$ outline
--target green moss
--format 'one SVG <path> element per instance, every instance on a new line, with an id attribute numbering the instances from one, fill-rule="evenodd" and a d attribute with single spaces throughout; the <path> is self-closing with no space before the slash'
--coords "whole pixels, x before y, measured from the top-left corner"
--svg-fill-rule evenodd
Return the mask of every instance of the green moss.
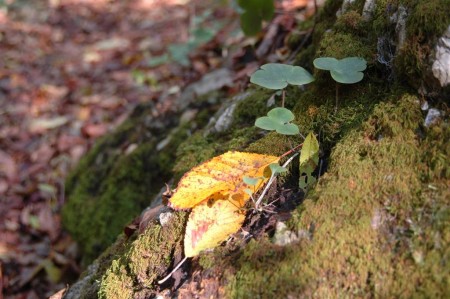
<path id="1" fill-rule="evenodd" d="M 188 138 L 185 142 L 181 143 L 177 150 L 176 155 L 176 161 L 173 168 L 173 172 L 175 173 L 175 180 L 180 179 L 182 175 L 188 171 L 193 167 L 198 165 L 203 162 L 215 156 L 216 150 L 214 143 L 208 138 L 203 137 L 202 132 L 198 132 Z"/>
<path id="2" fill-rule="evenodd" d="M 412 13 L 407 20 L 408 36 L 418 36 L 421 40 L 435 36 L 439 36 L 443 34 L 449 25 L 450 21 L 450 0 L 432 0 L 427 2 L 415 0 L 405 0 L 404 3 L 409 8 Z"/>
<path id="3" fill-rule="evenodd" d="M 447 182 L 440 166 L 430 172 L 428 166 L 435 156 L 448 153 L 449 139 L 435 139 L 435 134 L 447 135 L 449 130 L 445 125 L 430 130 L 426 139 L 421 142 L 416 133 L 423 120 L 417 96 L 404 95 L 398 100 L 377 105 L 369 119 L 361 127 L 346 134 L 333 151 L 329 173 L 322 177 L 314 193 L 299 208 L 295 217 L 298 229 L 312 232 L 312 240 L 304 239 L 287 247 L 278 247 L 265 240 L 250 243 L 234 266 L 238 269 L 228 287 L 228 295 L 235 298 L 308 297 L 316 296 L 323 298 L 352 296 L 367 297 L 445 297 L 448 293 L 450 228 L 443 223 L 449 220 L 448 206 L 445 202 L 449 195 Z"/>
<path id="4" fill-rule="evenodd" d="M 263 154 L 280 155 L 286 152 L 299 143 L 299 137 L 290 137 L 274 132 L 270 132 L 265 136 L 257 141 L 249 145 L 249 146 L 246 150 L 249 152 L 251 152 Z"/>
<path id="5" fill-rule="evenodd" d="M 76 240 L 82 244 L 85 258 L 87 262 L 94 258 L 113 242 L 126 223 L 130 222 L 148 203 L 148 198 L 157 193 L 162 185 L 169 179 L 169 172 L 160 156 L 154 152 L 155 143 L 145 143 L 128 155 L 114 156 L 118 160 L 102 162 L 110 164 L 108 174 L 104 176 L 105 180 L 98 186 L 91 188 L 91 180 L 98 180 L 95 173 L 87 170 L 71 193 L 71 199 L 66 205 L 63 211 L 64 223 Z"/>
<path id="6" fill-rule="evenodd" d="M 181 243 L 184 237 L 184 228 L 188 213 L 181 213 L 178 215 L 172 215 L 174 218 L 168 226 L 162 227 L 158 225 L 153 225 L 148 228 L 144 234 L 140 235 L 131 247 L 127 255 L 127 264 L 130 270 L 130 274 L 137 279 L 140 284 L 148 286 L 155 282 L 157 278 L 162 276 L 165 270 L 172 264 L 174 257 L 181 257 L 183 254 Z"/>
<path id="7" fill-rule="evenodd" d="M 267 106 L 267 102 L 274 92 L 274 91 L 266 89 L 259 88 L 252 91 L 248 97 L 238 103 L 233 116 L 233 120 L 232 127 L 246 127 L 254 125 L 254 122 L 257 117 L 264 116 L 271 109 Z"/>
<path id="8" fill-rule="evenodd" d="M 118 261 L 113 261 L 111 268 L 106 271 L 105 277 L 103 281 L 103 285 L 98 294 L 99 298 L 118 299 L 129 299 L 133 298 L 133 281 L 127 272 L 125 265 L 121 265 Z"/>
<path id="9" fill-rule="evenodd" d="M 428 73 L 428 67 L 430 56 L 433 51 L 433 47 L 437 40 L 445 31 L 450 23 L 450 0 L 435 0 L 426 2 L 414 0 L 406 0 L 400 2 L 404 5 L 413 13 L 408 17 L 406 26 L 407 30 L 405 43 L 399 50 L 394 62 L 399 76 L 404 76 L 409 84 L 417 88 L 425 81 Z"/>
<path id="10" fill-rule="evenodd" d="M 154 294 L 155 290 L 156 280 L 165 274 L 173 264 L 174 258 L 182 255 L 182 244 L 184 228 L 188 213 L 183 212 L 171 214 L 170 218 L 165 226 L 161 227 L 159 224 L 153 223 L 134 241 L 130 245 L 122 256 L 114 261 L 101 279 L 99 293 L 98 291 L 99 298 L 133 298 L 134 291 L 145 289 L 146 294 Z"/>
<path id="11" fill-rule="evenodd" d="M 340 59 L 347 57 L 351 57 L 355 56 L 365 58 L 368 62 L 372 61 L 372 53 L 376 52 L 372 45 L 373 45 L 370 41 L 363 38 L 357 37 L 351 34 L 331 31 L 325 33 L 321 41 L 319 50 L 317 54 L 318 57 L 334 57 Z"/>
<path id="12" fill-rule="evenodd" d="M 362 18 L 361 14 L 355 10 L 352 10 L 348 11 L 339 17 L 336 22 L 335 27 L 337 31 L 351 33 L 355 35 L 362 35 L 367 32 L 367 27 Z"/>
<path id="13" fill-rule="evenodd" d="M 122 125 L 113 133 L 100 140 L 90 152 L 81 161 L 67 181 L 67 195 L 69 199 L 63 210 L 63 223 L 83 250 L 83 260 L 86 264 L 90 262 L 111 244 L 123 229 L 124 226 L 140 213 L 143 208 L 149 204 L 148 199 L 158 193 L 161 187 L 170 179 L 176 148 L 186 138 L 188 131 L 185 124 L 170 134 L 170 141 L 162 151 L 156 151 L 156 145 L 158 141 L 169 136 L 158 137 L 159 129 L 157 123 L 154 128 L 146 128 L 146 109 L 142 108 L 135 111 L 129 120 Z M 124 146 L 134 143 L 138 146 L 130 153 L 125 153 Z"/>

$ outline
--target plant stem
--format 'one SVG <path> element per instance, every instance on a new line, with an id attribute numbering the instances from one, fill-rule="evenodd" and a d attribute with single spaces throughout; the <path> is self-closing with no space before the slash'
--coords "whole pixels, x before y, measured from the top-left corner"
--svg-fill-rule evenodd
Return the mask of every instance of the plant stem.
<path id="1" fill-rule="evenodd" d="M 259 209 L 258 208 L 262 201 L 270 186 L 273 182 L 275 180 L 276 174 L 277 173 L 272 173 L 270 178 L 267 184 L 257 200 L 255 205 L 255 209 Z M 282 167 L 286 167 L 289 163 L 291 163 L 294 158 L 299 154 L 297 153 L 296 153 L 286 161 L 282 166 Z"/>
<path id="2" fill-rule="evenodd" d="M 284 109 L 285 97 L 285 89 L 283 89 L 282 92 L 282 106 Z"/>
<path id="3" fill-rule="evenodd" d="M 337 113 L 338 107 L 338 99 L 339 89 L 339 85 L 340 84 L 336 83 L 336 97 L 335 110 L 335 114 Z"/>
<path id="4" fill-rule="evenodd" d="M 294 148 L 286 152 L 280 156 L 280 159 L 292 153 L 298 149 L 303 146 L 303 143 L 300 144 Z"/>

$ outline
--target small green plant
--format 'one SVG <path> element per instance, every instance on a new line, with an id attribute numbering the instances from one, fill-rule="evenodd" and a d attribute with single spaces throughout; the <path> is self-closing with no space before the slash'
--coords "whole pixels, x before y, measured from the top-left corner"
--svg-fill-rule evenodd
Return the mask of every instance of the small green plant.
<path id="1" fill-rule="evenodd" d="M 284 107 L 285 88 L 288 84 L 295 85 L 302 85 L 310 83 L 314 80 L 313 76 L 307 71 L 303 67 L 274 63 L 264 65 L 251 76 L 250 82 L 269 89 L 279 90 L 283 90 L 282 97 L 282 107 L 278 107 L 269 111 L 266 116 L 257 118 L 255 122 L 255 126 L 266 130 L 275 131 L 281 134 L 288 135 L 294 135 L 299 134 L 299 129 L 297 125 L 291 123 L 294 119 L 294 114 L 289 110 Z M 366 62 L 363 58 L 355 57 L 350 57 L 339 60 L 331 57 L 322 57 L 314 60 L 314 66 L 319 69 L 330 71 L 332 77 L 336 82 L 336 102 L 335 111 L 337 111 L 338 103 L 338 83 L 347 84 L 351 84 L 356 83 L 362 80 L 364 76 L 363 72 L 366 68 Z M 305 139 L 300 156 L 300 172 L 299 187 L 306 192 L 309 187 L 317 181 L 312 172 L 317 168 L 319 160 L 319 144 L 312 131 Z M 246 183 L 249 185 L 254 181 L 249 178 Z M 271 173 L 276 174 L 273 168 Z"/>
<path id="2" fill-rule="evenodd" d="M 330 71 L 331 76 L 336 82 L 336 100 L 335 111 L 337 111 L 338 103 L 338 99 L 339 87 L 338 83 L 347 84 L 351 84 L 356 83 L 362 80 L 364 76 L 363 72 L 366 68 L 366 62 L 363 58 L 357 57 L 349 57 L 339 60 L 335 58 L 329 57 L 322 57 L 314 60 L 313 63 L 315 67 L 322 70 L 326 70 Z"/>
<path id="3" fill-rule="evenodd" d="M 190 65 L 189 54 L 196 49 L 212 40 L 219 30 L 223 27 L 224 23 L 222 22 L 215 22 L 210 26 L 205 26 L 206 21 L 211 18 L 212 12 L 210 9 L 201 14 L 192 18 L 189 33 L 189 40 L 185 43 L 177 43 L 169 45 L 166 53 L 162 55 L 153 57 L 148 61 L 148 66 L 155 67 L 168 62 L 174 61 L 183 66 L 187 67 Z"/>
<path id="4" fill-rule="evenodd" d="M 288 84 L 295 85 L 302 85 L 307 84 L 314 81 L 314 77 L 307 71 L 302 67 L 283 64 L 275 63 L 271 63 L 260 66 L 262 67 L 251 75 L 250 82 L 269 89 L 282 90 L 282 107 L 284 107 L 285 92 L 284 89 Z"/>
<path id="5" fill-rule="evenodd" d="M 241 28 L 246 36 L 250 36 L 255 35 L 261 31 L 262 27 L 262 20 L 270 21 L 274 14 L 274 4 L 273 0 L 238 0 L 237 3 L 240 9 L 241 17 L 240 15 Z"/>
<path id="6" fill-rule="evenodd" d="M 281 134 L 288 135 L 295 135 L 299 134 L 299 129 L 297 125 L 291 123 L 294 119 L 294 114 L 288 109 L 281 107 L 276 107 L 269 111 L 266 116 L 260 117 L 255 121 L 255 126 L 256 126 L 262 129 L 271 131 L 275 130 L 277 132 Z"/>
<path id="7" fill-rule="evenodd" d="M 294 85 L 302 85 L 310 83 L 314 80 L 313 76 L 307 71 L 302 67 L 283 64 L 275 63 L 270 63 L 260 66 L 261 69 L 252 74 L 250 81 L 251 82 L 266 88 L 271 89 L 280 90 L 284 88 L 289 84 Z"/>
<path id="8" fill-rule="evenodd" d="M 310 132 L 304 140 L 300 155 L 299 167 L 300 171 L 299 187 L 305 191 L 317 181 L 313 174 L 314 170 L 317 168 L 319 161 L 319 143 L 312 131 Z"/>

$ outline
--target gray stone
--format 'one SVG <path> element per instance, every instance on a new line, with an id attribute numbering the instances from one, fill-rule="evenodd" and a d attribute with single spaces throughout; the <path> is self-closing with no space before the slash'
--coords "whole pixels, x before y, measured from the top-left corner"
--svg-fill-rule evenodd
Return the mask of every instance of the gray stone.
<path id="1" fill-rule="evenodd" d="M 432 65 L 432 70 L 434 77 L 438 79 L 442 88 L 450 84 L 450 25 L 446 31 L 444 35 L 439 39 L 437 44 L 435 48 L 436 58 Z"/>
<path id="2" fill-rule="evenodd" d="M 441 111 L 437 110 L 439 109 L 432 108 L 430 109 L 429 109 L 426 117 L 424 123 L 425 126 L 428 127 L 436 123 L 441 117 Z"/>
<path id="3" fill-rule="evenodd" d="M 368 21 L 372 19 L 373 13 L 375 9 L 376 5 L 376 0 L 366 0 L 365 4 L 364 5 L 362 14 L 363 20 Z"/>

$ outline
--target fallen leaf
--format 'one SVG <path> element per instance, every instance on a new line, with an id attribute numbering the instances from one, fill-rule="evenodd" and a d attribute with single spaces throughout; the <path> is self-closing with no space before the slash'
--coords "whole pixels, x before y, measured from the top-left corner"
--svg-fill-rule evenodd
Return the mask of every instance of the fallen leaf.
<path id="1" fill-rule="evenodd" d="M 49 299 L 62 299 L 65 292 L 66 292 L 67 288 L 64 288 L 60 290 L 49 297 Z"/>
<path id="2" fill-rule="evenodd" d="M 264 176 L 264 170 L 269 164 L 278 162 L 279 157 L 259 154 L 231 151 L 216 157 L 194 168 L 183 176 L 178 185 L 177 190 L 170 199 L 169 204 L 173 209 L 186 209 L 191 208 L 204 201 L 210 199 L 232 199 L 237 200 L 242 205 L 251 197 L 245 191 L 249 186 L 242 181 L 244 176 L 256 178 L 260 176 L 260 187 L 268 178 Z"/>
<path id="3" fill-rule="evenodd" d="M 111 50 L 121 49 L 129 47 L 130 43 L 131 42 L 127 39 L 118 37 L 114 37 L 112 38 L 100 41 L 96 43 L 92 46 L 92 48 L 98 51 L 102 51 Z"/>
<path id="4" fill-rule="evenodd" d="M 68 118 L 64 116 L 59 116 L 61 117 L 49 118 L 40 118 L 32 120 L 29 125 L 29 131 L 33 133 L 40 133 L 50 129 L 53 129 L 61 126 L 67 123 L 68 122 Z"/>
<path id="5" fill-rule="evenodd" d="M 99 137 L 103 135 L 107 132 L 108 129 L 106 125 L 104 124 L 86 124 L 86 125 L 82 127 L 82 132 L 89 137 L 93 137 L 94 138 Z"/>
<path id="6" fill-rule="evenodd" d="M 17 175 L 18 172 L 16 164 L 14 160 L 10 155 L 5 152 L 1 150 L 0 151 L 0 175 L 2 174 L 6 176 L 9 180 L 13 180 Z"/>
<path id="7" fill-rule="evenodd" d="M 186 257 L 192 257 L 197 255 L 204 250 L 213 248 L 217 246 L 222 242 L 230 235 L 238 231 L 245 219 L 245 213 L 240 209 L 241 205 L 238 201 L 219 199 L 211 204 L 204 202 L 194 207 L 191 213 L 187 224 L 184 242 L 184 251 Z"/>

